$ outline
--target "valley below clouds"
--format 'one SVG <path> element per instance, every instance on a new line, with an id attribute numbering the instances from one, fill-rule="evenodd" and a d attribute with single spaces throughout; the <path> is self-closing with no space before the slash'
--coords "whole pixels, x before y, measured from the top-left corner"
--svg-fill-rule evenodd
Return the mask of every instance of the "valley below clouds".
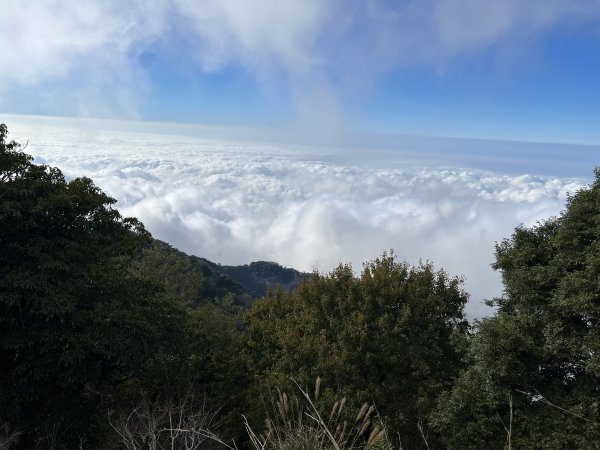
<path id="1" fill-rule="evenodd" d="M 400 259 L 414 264 L 428 260 L 453 275 L 465 276 L 465 288 L 472 296 L 466 311 L 471 318 L 488 314 L 492 311 L 481 303 L 482 299 L 502 295 L 500 276 L 492 270 L 495 243 L 509 236 L 519 223 L 529 226 L 560 212 L 568 195 L 592 180 L 593 165 L 581 176 L 559 176 L 544 174 L 482 168 L 456 157 L 443 160 L 419 157 L 419 152 L 391 151 L 383 158 L 376 158 L 377 151 L 352 151 L 339 147 L 266 143 L 237 136 L 205 137 L 166 129 L 126 131 L 129 125 L 53 119 L 31 119 L 23 116 L 6 119 L 12 139 L 28 143 L 26 151 L 34 156 L 36 162 L 58 166 L 68 178 L 87 176 L 118 201 L 116 206 L 124 216 L 134 216 L 140 219 L 154 236 L 186 252 L 224 264 L 244 264 L 258 260 L 269 260 L 304 271 L 328 271 L 341 262 L 351 263 L 358 272 L 363 263 L 392 248 Z"/>

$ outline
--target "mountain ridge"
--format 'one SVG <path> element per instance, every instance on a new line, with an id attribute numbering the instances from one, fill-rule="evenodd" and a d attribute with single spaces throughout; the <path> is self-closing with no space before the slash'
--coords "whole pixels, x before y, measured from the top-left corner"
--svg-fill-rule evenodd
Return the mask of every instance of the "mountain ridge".
<path id="1" fill-rule="evenodd" d="M 158 239 L 154 239 L 141 258 L 142 264 L 148 263 L 150 251 L 159 251 L 162 255 L 162 261 L 170 261 L 167 268 L 159 269 L 166 284 L 170 284 L 168 278 L 185 275 L 197 292 L 197 297 L 193 303 L 201 303 L 208 300 L 221 299 L 231 294 L 235 303 L 247 306 L 255 299 L 264 297 L 270 289 L 278 287 L 284 290 L 292 290 L 300 283 L 311 275 L 292 268 L 283 267 L 279 263 L 271 261 L 255 261 L 242 265 L 225 265 L 211 261 L 206 258 L 194 255 L 190 255 Z"/>

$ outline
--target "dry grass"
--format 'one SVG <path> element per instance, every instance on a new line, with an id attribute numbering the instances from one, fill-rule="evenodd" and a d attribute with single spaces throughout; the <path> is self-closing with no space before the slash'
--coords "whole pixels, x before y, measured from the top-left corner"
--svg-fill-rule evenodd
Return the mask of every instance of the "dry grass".
<path id="1" fill-rule="evenodd" d="M 272 398 L 273 412 L 266 420 L 265 431 L 258 436 L 246 421 L 246 428 L 252 444 L 255 450 L 393 450 L 388 438 L 386 432 L 379 419 L 375 406 L 365 403 L 358 412 L 353 423 L 343 419 L 346 402 L 345 398 L 335 402 L 328 414 L 322 413 L 316 405 L 318 400 L 321 380 L 317 377 L 313 398 L 296 383 L 298 389 L 301 394 L 300 398 L 278 391 L 276 397 Z"/>
<path id="2" fill-rule="evenodd" d="M 364 403 L 352 420 L 345 419 L 346 399 L 337 400 L 326 414 L 317 407 L 321 381 L 318 377 L 315 384 L 315 389 L 312 397 L 296 383 L 300 396 L 290 396 L 280 391 L 271 396 L 271 412 L 266 419 L 264 432 L 257 434 L 244 417 L 244 422 L 252 447 L 256 450 L 394 450 L 390 442 L 374 405 Z M 216 414 L 207 411 L 203 403 L 199 404 L 188 396 L 177 402 L 160 403 L 143 401 L 127 414 L 108 418 L 117 437 L 118 445 L 129 450 L 147 449 L 196 450 L 214 448 L 223 448 L 238 450 L 235 443 L 228 444 L 213 432 Z"/>
<path id="3" fill-rule="evenodd" d="M 151 402 L 144 399 L 127 414 L 122 414 L 115 417 L 109 415 L 109 422 L 116 434 L 117 445 L 128 450 L 136 450 L 140 449 L 157 450 L 167 449 L 174 450 L 194 450 L 214 448 L 221 446 L 235 450 L 224 442 L 214 433 L 216 413 L 207 410 L 205 402 L 196 400 L 192 395 L 186 395 L 177 401 Z"/>
<path id="4" fill-rule="evenodd" d="M 9 424 L 0 421 L 0 450 L 8 450 L 14 447 L 17 443 L 19 439 L 20 433 L 17 431 L 11 428 Z"/>

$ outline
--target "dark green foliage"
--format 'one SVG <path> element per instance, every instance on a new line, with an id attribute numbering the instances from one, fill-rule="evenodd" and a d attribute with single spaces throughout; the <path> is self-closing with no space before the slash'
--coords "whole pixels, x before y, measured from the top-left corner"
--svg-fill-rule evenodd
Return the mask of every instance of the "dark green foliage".
<path id="1" fill-rule="evenodd" d="M 269 290 L 272 290 L 278 287 L 283 290 L 291 290 L 298 286 L 300 282 L 308 278 L 309 274 L 303 273 L 293 269 L 285 268 L 274 262 L 258 261 L 242 266 L 220 266 L 221 271 L 248 289 L 253 298 L 259 298 L 265 296 Z"/>
<path id="2" fill-rule="evenodd" d="M 495 268 L 502 273 L 506 293 L 491 303 L 497 307 L 496 315 L 477 322 L 471 336 L 462 311 L 467 298 L 460 281 L 426 263 L 412 267 L 387 254 L 365 265 L 359 277 L 344 264 L 327 275 L 308 275 L 263 261 L 243 266 L 223 266 L 179 251 L 151 238 L 138 220 L 121 217 L 110 198 L 85 177 L 67 181 L 59 169 L 37 164 L 8 138 L 6 126 L 0 124 L 0 443 L 18 440 L 18 448 L 116 448 L 114 431 L 107 418 L 127 419 L 137 406 L 138 423 L 166 408 L 181 405 L 222 424 L 220 432 L 243 443 L 240 414 L 245 413 L 254 426 L 264 415 L 260 395 L 274 388 L 296 391 L 292 377 L 303 387 L 311 386 L 319 375 L 324 383 L 319 407 L 332 407 L 334 399 L 346 396 L 349 412 L 364 402 L 375 403 L 391 438 L 399 435 L 403 448 L 498 449 L 600 449 L 600 170 L 593 185 L 569 198 L 564 213 L 532 228 L 518 227 L 510 238 L 497 245 Z M 244 319 L 244 306 L 252 304 Z"/>
<path id="3" fill-rule="evenodd" d="M 167 244 L 154 239 L 142 252 L 142 256 L 133 263 L 132 269 L 135 274 L 153 281 L 162 285 L 167 293 L 175 298 L 182 304 L 188 306 L 199 305 L 201 292 L 204 284 L 201 272 L 197 270 L 186 255 L 174 249 Z"/>
<path id="4" fill-rule="evenodd" d="M 185 317 L 182 321 L 178 339 L 168 355 L 157 359 L 158 367 L 150 372 L 159 377 L 152 379 L 153 392 L 180 399 L 197 390 L 196 397 L 202 398 L 215 411 L 220 409 L 227 414 L 238 413 L 244 387 L 247 383 L 245 360 L 240 357 L 242 344 L 241 332 L 244 327 L 241 306 L 235 300 L 241 298 L 233 293 L 216 286 L 211 278 L 209 262 L 200 258 L 189 256 L 158 240 L 152 240 L 151 244 L 144 248 L 142 256 L 133 263 L 133 272 L 149 281 L 161 285 L 168 296 L 177 304 L 185 307 Z"/>
<path id="5" fill-rule="evenodd" d="M 513 422 L 511 440 L 514 448 L 541 449 L 599 449 L 600 435 L 599 385 L 600 302 L 600 173 L 596 172 L 596 182 L 567 200 L 567 209 L 559 216 L 531 228 L 517 227 L 513 236 L 497 245 L 495 269 L 501 270 L 505 287 L 505 295 L 493 302 L 498 308 L 496 316 L 481 321 L 470 350 L 470 366 L 462 375 L 453 392 L 442 402 L 438 419 L 451 448 L 503 448 L 507 441 L 507 430 L 509 423 L 509 398 L 513 399 Z"/>
<path id="6" fill-rule="evenodd" d="M 109 400 L 114 387 L 143 373 L 148 364 L 163 345 L 170 330 L 176 330 L 179 313 L 176 307 L 164 300 L 155 286 L 131 275 L 128 269 L 131 256 L 148 241 L 149 235 L 136 219 L 123 218 L 111 206 L 115 201 L 100 191 L 89 179 L 80 178 L 67 182 L 58 168 L 33 164 L 31 157 L 20 151 L 18 144 L 6 141 L 6 127 L 2 124 L 0 133 L 0 417 L 24 433 L 20 440 L 25 447 L 46 439 L 58 439 L 62 448 L 74 448 L 80 439 L 86 442 L 100 403 Z"/>
<path id="7" fill-rule="evenodd" d="M 400 433 L 403 444 L 409 448 L 421 448 L 424 444 L 418 430 L 419 423 L 427 432 L 427 419 L 437 396 L 451 385 L 461 366 L 460 342 L 465 340 L 466 326 L 462 311 L 468 296 L 461 290 L 459 278 L 450 278 L 442 271 L 437 272 L 428 264 L 412 267 L 397 261 L 393 255 L 385 255 L 365 265 L 361 276 L 357 278 L 349 266 L 341 266 L 328 275 L 315 274 L 291 293 L 279 291 L 252 305 L 249 316 L 250 334 L 249 343 L 252 360 L 259 377 L 277 385 L 285 385 L 292 376 L 303 386 L 309 386 L 317 376 L 322 377 L 325 385 L 339 396 L 347 396 L 356 405 L 366 401 L 374 401 L 382 415 L 390 421 L 391 429 Z"/>
<path id="8" fill-rule="evenodd" d="M 179 298 L 187 305 L 193 307 L 206 302 L 231 296 L 235 304 L 248 306 L 254 298 L 263 297 L 269 289 L 273 289 L 277 286 L 285 290 L 293 289 L 309 275 L 292 269 L 285 268 L 276 263 L 260 261 L 241 266 L 231 266 L 216 264 L 204 258 L 186 254 L 161 241 L 153 239 L 151 244 L 145 248 L 140 259 L 133 264 L 135 273 L 154 280 L 164 284 L 168 292 Z"/>
<path id="9" fill-rule="evenodd" d="M 181 259 L 185 265 L 190 267 L 192 273 L 201 278 L 202 282 L 196 302 L 198 304 L 208 301 L 222 299 L 230 295 L 234 302 L 239 305 L 246 305 L 250 303 L 252 299 L 251 293 L 248 289 L 221 270 L 222 266 L 200 257 L 186 254 L 178 250 L 174 249 L 167 244 L 155 240 L 154 246 L 162 247 L 163 252 L 171 253 L 171 257 Z"/>
<path id="10" fill-rule="evenodd" d="M 308 274 L 292 269 L 283 267 L 276 263 L 260 261 L 240 266 L 231 266 L 216 264 L 203 258 L 188 256 L 190 260 L 195 267 L 199 268 L 207 281 L 201 293 L 202 298 L 221 298 L 225 295 L 232 294 L 236 303 L 248 306 L 252 299 L 263 297 L 268 291 L 277 287 L 284 290 L 290 290 L 296 287 L 302 280 L 307 278 Z"/>

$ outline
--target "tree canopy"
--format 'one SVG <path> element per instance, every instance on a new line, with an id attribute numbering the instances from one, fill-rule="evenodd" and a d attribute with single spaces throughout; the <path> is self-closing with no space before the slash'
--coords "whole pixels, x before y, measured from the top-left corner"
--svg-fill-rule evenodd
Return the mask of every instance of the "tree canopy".
<path id="1" fill-rule="evenodd" d="M 364 265 L 361 275 L 355 276 L 350 266 L 342 265 L 327 275 L 315 274 L 293 292 L 276 291 L 263 300 L 252 305 L 249 314 L 251 361 L 262 378 L 276 385 L 284 385 L 292 377 L 304 386 L 310 386 L 317 376 L 322 377 L 324 385 L 339 396 L 345 396 L 357 405 L 366 401 L 373 401 L 407 448 L 417 448 L 424 445 L 417 427 L 427 427 L 428 416 L 438 395 L 451 385 L 460 368 L 467 328 L 463 310 L 467 297 L 458 278 L 452 278 L 442 271 L 435 271 L 431 264 L 422 264 L 416 267 L 399 262 L 393 254 L 385 255 Z"/>
<path id="2" fill-rule="evenodd" d="M 32 157 L 21 151 L 19 144 L 7 140 L 7 128 L 0 125 L 0 368 L 0 416 L 22 430 L 24 445 L 35 445 L 27 437 L 54 439 L 58 436 L 65 447 L 74 448 L 79 439 L 85 441 L 100 402 L 107 399 L 115 387 L 140 375 L 164 342 L 168 332 L 176 332 L 179 310 L 162 296 L 156 284 L 133 276 L 128 268 L 131 259 L 148 240 L 149 235 L 138 220 L 122 217 L 112 206 L 116 201 L 105 194 L 86 177 L 67 181 L 59 169 L 33 163 Z"/>
<path id="3" fill-rule="evenodd" d="M 532 227 L 518 227 L 512 236 L 497 245 L 495 268 L 501 271 L 504 284 L 504 295 L 492 302 L 497 308 L 496 315 L 479 322 L 470 351 L 469 366 L 462 374 L 453 392 L 444 399 L 438 419 L 453 448 L 504 448 L 509 435 L 513 448 L 546 449 L 598 448 L 600 440 L 600 412 L 598 403 L 600 379 L 600 173 L 597 169 L 594 184 L 568 198 L 565 210 L 557 217 L 549 219 Z"/>
<path id="4" fill-rule="evenodd" d="M 354 421 L 348 414 L 367 402 L 377 406 L 353 425 L 378 418 L 389 430 L 381 434 L 408 449 L 600 449 L 600 169 L 591 185 L 568 198 L 563 213 L 531 227 L 519 226 L 510 237 L 497 244 L 494 267 L 502 273 L 504 295 L 490 301 L 497 312 L 470 327 L 463 312 L 468 298 L 460 280 L 426 262 L 411 267 L 390 253 L 364 264 L 360 275 L 343 263 L 328 274 L 315 273 L 309 276 L 265 261 L 240 267 L 224 266 L 179 251 L 152 239 L 139 220 L 121 217 L 112 199 L 86 178 L 66 179 L 60 169 L 37 163 L 8 137 L 6 125 L 0 125 L 0 448 L 6 448 L 5 434 L 19 435 L 18 448 L 121 448 L 115 431 L 134 433 L 138 448 L 151 448 L 148 433 L 158 433 L 177 448 L 172 432 L 184 437 L 187 432 L 168 423 L 176 412 L 187 425 L 216 417 L 205 410 L 218 411 L 223 430 L 244 448 L 242 413 L 259 433 L 265 414 L 262 394 L 273 388 L 290 392 L 322 382 L 319 404 L 310 406 L 311 415 L 325 405 L 336 419 Z M 301 435 L 310 443 L 316 428 L 325 449 L 330 441 L 319 426 L 304 426 L 302 413 L 294 422 L 284 422 L 276 433 L 292 433 L 281 442 L 291 442 Z M 281 391 L 273 405 L 284 410 L 289 399 Z M 153 428 L 143 429 L 149 419 L 158 418 Z M 333 400 L 347 398 L 346 410 Z M 287 290 L 269 286 L 279 280 Z M 265 291 L 263 299 L 250 298 Z"/>

